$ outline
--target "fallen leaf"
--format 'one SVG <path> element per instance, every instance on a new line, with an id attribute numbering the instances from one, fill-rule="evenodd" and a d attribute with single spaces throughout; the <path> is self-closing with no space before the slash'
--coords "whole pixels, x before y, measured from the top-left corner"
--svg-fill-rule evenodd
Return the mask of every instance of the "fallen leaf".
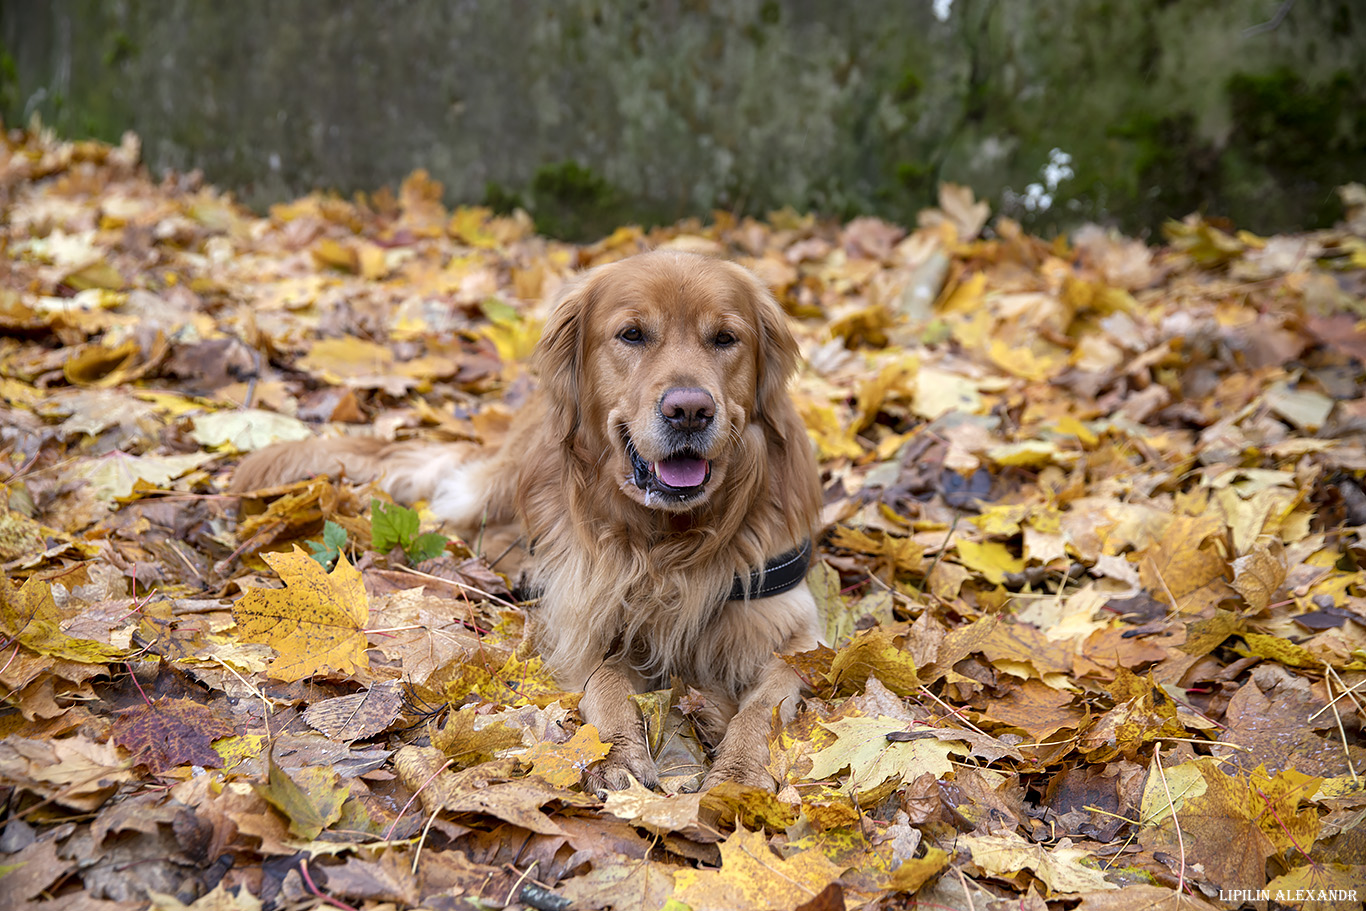
<path id="1" fill-rule="evenodd" d="M 404 852 L 391 851 L 380 855 L 375 862 L 350 856 L 342 866 L 327 868 L 327 888 L 330 893 L 352 899 L 393 902 L 402 905 L 413 905 L 419 903 L 418 879 L 412 870 L 412 862 Z"/>
<path id="2" fill-rule="evenodd" d="M 234 734 L 234 728 L 208 706 L 186 699 L 159 699 L 151 703 L 137 706 L 120 713 L 114 724 L 113 736 L 115 741 L 133 753 L 134 761 L 147 765 L 154 773 L 159 774 L 177 766 L 194 765 L 206 768 L 222 767 L 222 758 L 213 748 L 210 742 Z"/>
<path id="3" fill-rule="evenodd" d="M 659 795 L 632 780 L 629 787 L 609 792 L 604 803 L 605 811 L 661 836 L 676 832 L 695 837 L 700 833 L 699 818 L 701 793 L 685 794 Z"/>
<path id="4" fill-rule="evenodd" d="M 597 729 L 592 724 L 584 724 L 568 742 L 560 744 L 543 741 L 537 743 L 523 756 L 532 766 L 534 773 L 556 787 L 568 788 L 579 784 L 583 773 L 590 764 L 606 757 L 612 745 L 599 741 Z"/>
<path id="5" fill-rule="evenodd" d="M 206 448 L 215 449 L 229 445 L 238 451 L 245 452 L 262 448 L 273 443 L 311 438 L 314 432 L 302 421 L 279 413 L 257 409 L 242 409 L 238 410 L 210 412 L 195 417 L 191 437 Z"/>
<path id="6" fill-rule="evenodd" d="M 1031 870 L 1048 888 L 1048 895 L 1081 893 L 1119 888 L 1106 880 L 1101 870 L 1082 864 L 1091 856 L 1087 850 L 1072 847 L 1067 839 L 1052 847 L 1046 847 L 1028 842 L 1016 835 L 1004 836 L 967 836 L 960 836 L 959 844 L 971 852 L 973 863 L 989 875 L 1011 879 L 1023 869 Z"/>
<path id="7" fill-rule="evenodd" d="M 263 554 L 265 560 L 287 584 L 284 590 L 251 589 L 232 606 L 240 640 L 268 644 L 279 653 L 267 671 L 275 679 L 293 681 L 319 673 L 326 669 L 345 674 L 367 666 L 365 627 L 368 617 L 368 603 L 360 575 L 342 555 L 330 574 L 296 545 L 290 554 Z"/>
<path id="8" fill-rule="evenodd" d="M 212 460 L 213 456 L 205 453 L 190 453 L 179 455 L 153 456 L 133 456 L 118 451 L 82 465 L 79 470 L 87 480 L 96 496 L 106 502 L 127 498 L 141 485 L 156 489 L 163 489 L 174 479 Z"/>
<path id="9" fill-rule="evenodd" d="M 910 781 L 926 773 L 938 778 L 952 771 L 953 765 L 948 758 L 951 753 L 968 754 L 965 742 L 940 739 L 937 731 L 921 737 L 913 727 L 909 732 L 905 722 L 884 717 L 867 717 L 851 716 L 822 724 L 837 738 L 833 744 L 812 755 L 813 765 L 807 777 L 813 779 L 832 778 L 845 769 L 849 770 L 848 788 L 860 794 L 870 793 L 891 779 Z M 894 739 L 888 735 L 910 734 L 910 740 Z"/>
<path id="10" fill-rule="evenodd" d="M 503 720 L 480 714 L 472 707 L 450 713 L 441 729 L 433 733 L 431 739 L 431 745 L 453 760 L 457 768 L 464 768 L 491 760 L 501 752 L 521 747 L 523 740 L 521 733 L 508 726 Z"/>
<path id="11" fill-rule="evenodd" d="M 402 690 L 396 682 L 380 682 L 363 692 L 319 701 L 310 706 L 303 714 L 305 722 L 334 740 L 349 741 L 368 738 L 383 731 L 399 714 L 404 702 Z"/>
<path id="12" fill-rule="evenodd" d="M 870 676 L 876 676 L 889 690 L 903 696 L 915 692 L 919 686 L 914 660 L 909 653 L 895 644 L 896 634 L 891 630 L 879 627 L 862 631 L 855 635 L 848 644 L 834 655 L 827 676 L 832 685 L 844 691 L 856 691 L 864 685 Z"/>
<path id="13" fill-rule="evenodd" d="M 120 660 L 128 655 L 125 651 L 97 641 L 73 638 L 60 630 L 61 617 L 55 605 L 50 586 L 31 576 L 17 592 L 7 579 L 0 579 L 0 630 L 7 638 L 43 655 L 83 663 L 103 663 Z"/>
<path id="14" fill-rule="evenodd" d="M 802 851 L 787 857 L 779 857 L 770 850 L 761 832 L 749 832 L 742 827 L 720 844 L 722 867 L 718 870 L 680 869 L 675 875 L 676 897 L 694 911 L 744 911 L 796 906 L 813 898 L 838 877 L 841 871 L 817 850 Z"/>
<path id="15" fill-rule="evenodd" d="M 300 838 L 311 841 L 340 818 L 343 803 L 350 795 L 349 786 L 338 783 L 338 775 L 333 769 L 322 767 L 308 767 L 296 769 L 289 775 L 272 758 L 268 757 L 268 783 L 256 785 L 257 793 L 283 814 L 289 823 L 289 831 Z"/>

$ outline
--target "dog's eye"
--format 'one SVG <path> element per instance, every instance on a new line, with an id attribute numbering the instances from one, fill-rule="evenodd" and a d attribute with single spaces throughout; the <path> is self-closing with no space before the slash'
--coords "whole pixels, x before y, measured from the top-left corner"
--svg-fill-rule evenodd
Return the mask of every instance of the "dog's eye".
<path id="1" fill-rule="evenodd" d="M 641 329 L 634 326 L 623 329 L 618 333 L 617 338 L 628 344 L 635 345 L 642 344 L 645 340 L 645 336 Z"/>
<path id="2" fill-rule="evenodd" d="M 722 330 L 715 335 L 713 342 L 714 345 L 721 348 L 729 347 L 735 344 L 738 340 L 734 334 L 726 330 Z"/>

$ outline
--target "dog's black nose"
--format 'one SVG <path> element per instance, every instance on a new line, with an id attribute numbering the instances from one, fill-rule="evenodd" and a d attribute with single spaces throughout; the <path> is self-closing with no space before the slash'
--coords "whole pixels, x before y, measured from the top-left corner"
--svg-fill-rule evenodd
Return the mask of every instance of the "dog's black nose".
<path id="1" fill-rule="evenodd" d="M 693 387 L 675 387 L 666 391 L 662 397 L 658 406 L 660 414 L 674 429 L 684 432 L 698 432 L 706 428 L 711 422 L 715 413 L 715 404 L 711 395 L 704 389 Z"/>

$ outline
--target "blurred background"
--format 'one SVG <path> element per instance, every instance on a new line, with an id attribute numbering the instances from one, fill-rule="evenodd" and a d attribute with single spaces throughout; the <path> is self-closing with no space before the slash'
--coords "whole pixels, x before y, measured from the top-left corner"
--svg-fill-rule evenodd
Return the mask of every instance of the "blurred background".
<path id="1" fill-rule="evenodd" d="M 755 214 L 786 206 L 845 218 L 867 213 L 910 224 L 943 180 L 964 184 L 1031 231 L 1046 234 L 1094 220 L 1150 237 L 1166 218 L 1198 210 L 1261 233 L 1326 226 L 1342 213 L 1333 187 L 1366 176 L 1366 6 L 1358 0 L 724 0 L 345 0 L 311 4 L 251 0 L 6 0 L 0 7 L 0 114 L 9 128 L 40 120 L 66 137 L 117 141 L 125 129 L 138 132 L 151 170 L 197 170 L 256 207 L 323 186 L 347 193 L 392 185 L 417 167 L 445 185 L 446 202 L 528 209 L 541 232 L 572 239 L 591 239 L 628 220 L 653 224 L 721 209 Z"/>

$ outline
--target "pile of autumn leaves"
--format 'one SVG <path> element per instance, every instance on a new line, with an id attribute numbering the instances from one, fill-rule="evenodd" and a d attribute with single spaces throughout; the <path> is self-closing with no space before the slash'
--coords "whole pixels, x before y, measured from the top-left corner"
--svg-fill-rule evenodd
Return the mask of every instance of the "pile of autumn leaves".
<path id="1" fill-rule="evenodd" d="M 536 237 L 525 215 L 447 207 L 425 174 L 356 202 L 316 193 L 255 216 L 190 176 L 149 182 L 131 136 L 118 148 L 11 132 L 0 154 L 4 254 L 0 261 L 0 442 L 9 458 L 0 488 L 0 676 L 10 709 L 0 717 L 0 784 L 9 794 L 0 845 L 0 886 L 21 906 L 255 908 L 257 901 L 400 907 L 835 908 L 920 901 L 950 908 L 1064 899 L 1083 909 L 1237 905 L 1230 891 L 1269 889 L 1297 907 L 1342 907 L 1339 894 L 1365 894 L 1360 685 L 1366 665 L 1362 471 L 1366 193 L 1344 187 L 1348 221 L 1332 231 L 1264 239 L 1196 219 L 1172 224 L 1163 250 L 1090 228 L 1050 244 L 1028 236 L 952 186 L 913 232 L 872 218 L 837 225 L 789 212 L 617 233 L 586 247 Z M 370 491 L 322 478 L 237 501 L 219 493 L 238 453 L 333 426 L 395 437 L 496 441 L 528 387 L 524 365 L 554 292 L 578 270 L 661 245 L 733 257 L 759 272 L 790 312 L 808 362 L 792 391 L 820 457 L 827 492 L 826 533 L 810 581 L 826 613 L 828 646 L 792 659 L 813 697 L 772 743 L 777 795 L 731 786 L 691 794 L 706 761 L 688 722 L 698 697 L 683 688 L 640 697 L 668 792 L 582 793 L 579 773 L 608 750 L 521 643 L 522 615 L 484 542 L 453 542 L 427 562 L 373 550 Z"/>

